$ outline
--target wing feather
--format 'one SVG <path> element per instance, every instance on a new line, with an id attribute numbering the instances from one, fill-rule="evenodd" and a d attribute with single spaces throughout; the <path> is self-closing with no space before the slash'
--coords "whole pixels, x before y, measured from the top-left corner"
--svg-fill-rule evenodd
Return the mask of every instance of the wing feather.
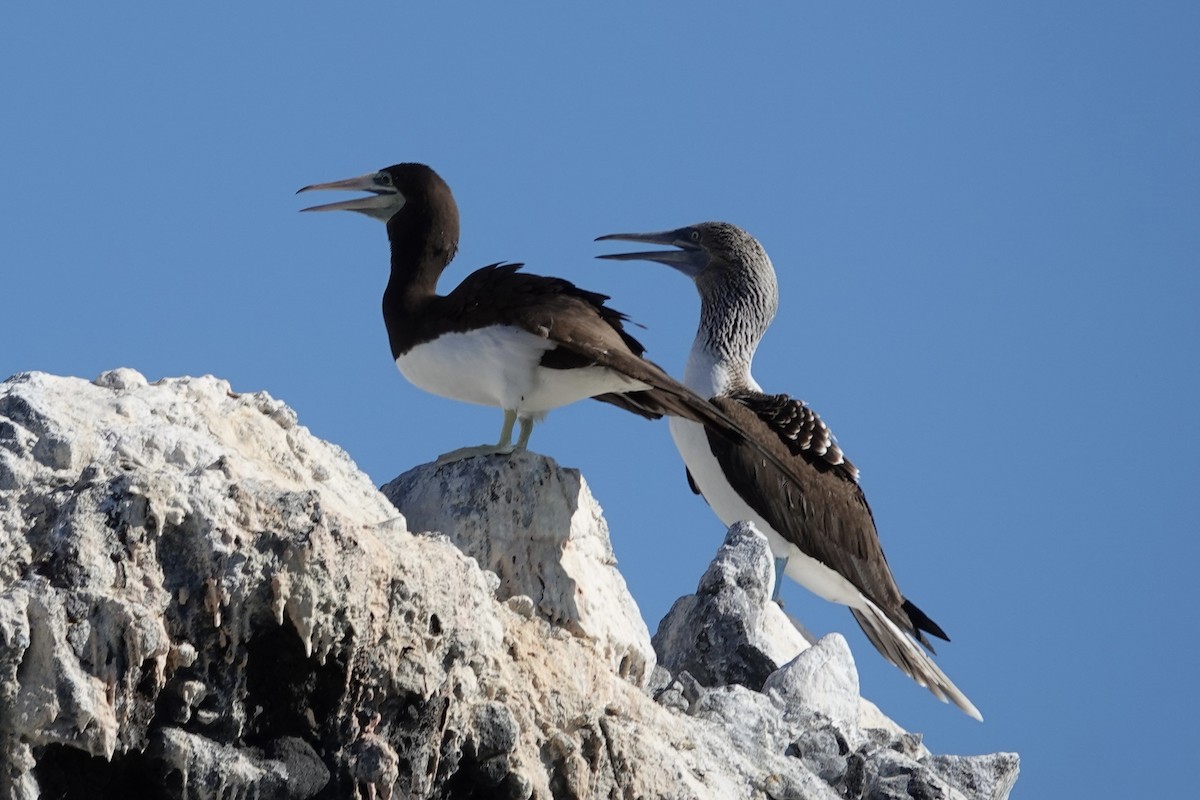
<path id="1" fill-rule="evenodd" d="M 898 625 L 928 646 L 921 630 L 946 638 L 939 627 L 902 596 L 883 552 L 870 508 L 857 479 L 857 470 L 845 457 L 829 429 L 811 409 L 787 395 L 738 394 L 714 399 L 714 403 L 754 440 L 763 443 L 791 468 L 781 473 L 772 461 L 761 458 L 754 450 L 709 434 L 708 440 L 715 457 L 738 494 L 783 537 L 809 555 L 845 577 Z"/>

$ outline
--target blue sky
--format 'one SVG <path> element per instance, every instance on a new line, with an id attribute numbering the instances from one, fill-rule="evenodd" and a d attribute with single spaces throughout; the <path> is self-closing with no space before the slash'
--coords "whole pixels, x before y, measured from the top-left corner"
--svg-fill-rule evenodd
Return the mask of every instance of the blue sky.
<path id="1" fill-rule="evenodd" d="M 451 448 L 495 440 L 501 413 L 430 397 L 407 385 L 392 366 L 378 305 L 388 268 L 383 226 L 356 215 L 300 215 L 296 188 L 411 160 L 432 164 L 456 190 L 464 236 L 444 289 L 481 264 L 513 259 L 604 292 L 641 324 L 651 357 L 678 375 L 694 332 L 699 303 L 689 282 L 659 265 L 596 261 L 595 235 L 724 218 L 762 240 L 780 275 L 782 308 L 754 363 L 758 382 L 812 403 L 860 468 L 892 566 L 904 590 L 952 635 L 938 661 L 986 715 L 982 726 L 932 699 L 874 653 L 845 612 L 789 586 L 786 606 L 817 632 L 844 631 L 858 660 L 864 693 L 939 752 L 1020 751 L 1024 762 L 1016 797 L 1107 796 L 1119 785 L 1149 798 L 1176 789 L 1171 766 L 1192 755 L 1197 698 L 1197 498 L 1200 205 L 1200 12 L 1193 3 L 769 3 L 759 10 L 695 3 L 464 5 L 375 3 L 217 10 L 144 3 L 70 10 L 37 4 L 0 10 L 0 124 L 1 375 L 32 369 L 89 377 L 124 364 L 154 377 L 215 373 L 245 392 L 264 388 L 291 404 L 311 431 L 344 447 L 378 484 Z M 723 537 L 719 523 L 689 490 L 666 429 L 595 402 L 559 410 L 534 432 L 532 447 L 582 471 L 605 509 L 621 566 L 652 630 L 676 596 L 689 592 Z"/>

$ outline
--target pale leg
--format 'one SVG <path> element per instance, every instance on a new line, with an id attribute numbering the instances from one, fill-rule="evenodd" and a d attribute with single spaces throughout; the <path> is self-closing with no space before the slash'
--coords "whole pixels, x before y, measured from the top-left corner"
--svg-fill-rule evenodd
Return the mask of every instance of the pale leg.
<path id="1" fill-rule="evenodd" d="M 494 445 L 483 445 L 460 448 L 441 455 L 436 461 L 436 465 L 444 465 L 468 458 L 496 454 L 510 454 L 514 449 L 512 442 L 512 433 L 517 420 L 517 411 L 505 409 L 504 414 L 504 420 L 499 442 Z M 521 434 L 515 449 L 524 449 L 532 427 L 532 421 L 522 419 L 521 424 Z"/>
<path id="2" fill-rule="evenodd" d="M 785 556 L 774 558 L 775 568 L 775 584 L 773 590 L 771 599 L 782 607 L 781 594 L 781 588 L 789 558 Z"/>

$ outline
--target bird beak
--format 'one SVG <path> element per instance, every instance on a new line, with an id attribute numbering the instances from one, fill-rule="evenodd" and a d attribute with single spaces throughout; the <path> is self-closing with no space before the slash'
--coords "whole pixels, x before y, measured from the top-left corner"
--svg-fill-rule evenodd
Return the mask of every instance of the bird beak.
<path id="1" fill-rule="evenodd" d="M 324 211 L 345 210 L 356 211 L 385 221 L 395 214 L 406 200 L 391 184 L 389 176 L 381 172 L 377 172 L 353 178 L 326 183 L 309 185 L 298 190 L 297 194 L 309 191 L 326 190 L 371 192 L 369 196 L 304 208 L 302 211 Z"/>
<path id="2" fill-rule="evenodd" d="M 688 235 L 688 229 L 683 228 L 669 231 L 646 233 L 625 233 L 611 234 L 597 237 L 596 241 L 624 241 L 671 246 L 679 249 L 625 253 L 603 254 L 596 258 L 614 260 L 645 260 L 657 262 L 673 268 L 694 279 L 708 266 L 709 255 L 702 247 L 691 241 Z"/>

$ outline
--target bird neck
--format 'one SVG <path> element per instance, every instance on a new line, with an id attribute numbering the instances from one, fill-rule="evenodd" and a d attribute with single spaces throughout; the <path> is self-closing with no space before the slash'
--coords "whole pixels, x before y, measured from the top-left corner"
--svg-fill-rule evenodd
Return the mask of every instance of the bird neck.
<path id="1" fill-rule="evenodd" d="M 397 358 L 418 342 L 429 324 L 427 312 L 438 296 L 436 290 L 438 279 L 455 254 L 458 238 L 457 214 L 439 216 L 419 207 L 404 208 L 388 222 L 388 232 L 391 249 L 391 273 L 383 296 L 382 311 L 391 346 L 393 358 Z"/>
<path id="2" fill-rule="evenodd" d="M 685 384 L 708 398 L 746 389 L 762 391 L 751 374 L 752 361 L 758 345 L 774 316 L 777 308 L 777 290 L 772 274 L 769 280 L 747 280 L 740 275 L 707 285 L 703 280 L 698 281 L 702 301 L 700 321 L 685 373 Z"/>
<path id="3" fill-rule="evenodd" d="M 411 312 L 417 306 L 435 296 L 438 279 L 455 254 L 458 241 L 458 227 L 456 214 L 452 219 L 443 219 L 429 209 L 406 207 L 388 222 L 388 230 L 391 252 L 391 272 L 384 298 L 385 317 L 390 310 Z"/>

